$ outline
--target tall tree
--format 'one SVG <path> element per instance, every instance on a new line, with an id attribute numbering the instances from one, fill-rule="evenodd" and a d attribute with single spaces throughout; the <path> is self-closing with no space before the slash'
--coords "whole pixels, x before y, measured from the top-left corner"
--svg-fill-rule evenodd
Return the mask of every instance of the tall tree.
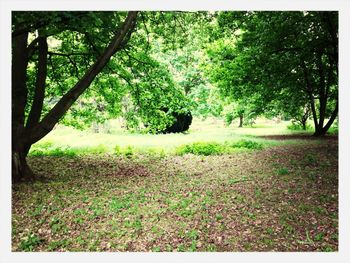
<path id="1" fill-rule="evenodd" d="M 123 21 L 122 16 L 118 16 L 118 23 L 114 25 L 114 30 L 108 33 L 112 35 L 107 46 L 101 50 L 100 54 L 86 70 L 83 75 L 78 78 L 76 83 L 69 89 L 65 93 L 49 111 L 42 117 L 42 111 L 46 86 L 48 53 L 48 37 L 56 34 L 63 33 L 68 30 L 84 31 L 84 27 L 88 26 L 87 22 L 94 18 L 103 25 L 103 16 L 96 17 L 96 15 L 88 12 L 80 12 L 76 13 L 64 12 L 55 12 L 51 13 L 45 12 L 13 12 L 13 19 L 12 44 L 12 175 L 13 181 L 18 181 L 34 176 L 26 161 L 26 156 L 31 145 L 47 135 L 78 98 L 90 85 L 107 64 L 112 56 L 118 51 L 125 47 L 129 40 L 136 24 L 138 11 L 131 11 L 126 14 Z M 25 116 L 25 110 L 27 106 L 28 92 L 27 73 L 30 66 L 30 60 L 36 48 L 38 54 L 36 79 L 33 99 L 28 117 Z M 95 29 L 99 33 L 103 32 L 103 27 Z M 89 36 L 88 32 L 85 36 Z"/>

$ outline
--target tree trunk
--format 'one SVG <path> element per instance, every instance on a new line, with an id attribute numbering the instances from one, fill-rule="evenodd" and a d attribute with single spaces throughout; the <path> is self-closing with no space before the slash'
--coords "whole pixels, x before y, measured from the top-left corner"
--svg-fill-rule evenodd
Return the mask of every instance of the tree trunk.
<path id="1" fill-rule="evenodd" d="M 239 126 L 237 127 L 243 127 L 243 115 L 241 115 L 243 114 L 239 115 Z"/>
<path id="2" fill-rule="evenodd" d="M 28 32 L 12 38 L 12 103 L 12 175 L 12 182 L 18 182 L 25 178 L 30 177 L 32 174 L 26 162 L 25 158 L 26 156 L 23 145 L 23 140 L 25 131 L 24 126 L 24 116 L 25 106 L 27 102 L 27 91 L 26 80 L 27 76 L 26 73 L 28 62 L 28 53 L 27 46 Z"/>
<path id="3" fill-rule="evenodd" d="M 325 135 L 327 131 L 322 128 L 322 127 L 318 125 L 315 127 L 315 131 L 313 135 L 314 136 L 316 137 L 323 136 Z"/>
<path id="4" fill-rule="evenodd" d="M 26 155 L 24 147 L 19 143 L 16 143 L 14 148 L 12 150 L 12 181 L 13 183 L 17 183 L 23 181 L 33 180 L 34 179 L 34 175 L 32 171 L 27 163 L 26 159 Z"/>
<path id="5" fill-rule="evenodd" d="M 325 126 L 323 127 L 319 125 L 315 127 L 315 134 L 314 132 L 313 136 L 324 136 L 326 134 L 330 127 L 332 125 L 338 114 L 338 100 L 336 104 L 336 105 L 329 120 Z"/>
<path id="6" fill-rule="evenodd" d="M 48 47 L 47 40 L 46 36 L 41 36 L 41 32 L 39 30 L 38 45 L 38 62 L 35 88 L 33 101 L 31 109 L 27 119 L 26 125 L 25 129 L 28 130 L 35 126 L 39 122 L 42 112 L 43 105 L 45 93 L 46 80 L 47 74 L 47 59 Z M 24 147 L 24 152 L 26 156 L 29 151 L 32 144 L 28 142 Z"/>

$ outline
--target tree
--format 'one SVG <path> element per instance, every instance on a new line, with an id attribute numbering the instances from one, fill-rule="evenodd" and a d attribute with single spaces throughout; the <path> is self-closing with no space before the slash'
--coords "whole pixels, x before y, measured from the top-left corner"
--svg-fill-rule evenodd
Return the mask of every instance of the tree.
<path id="1" fill-rule="evenodd" d="M 181 13 L 182 17 L 177 17 L 175 21 L 182 26 L 177 27 L 183 36 L 177 46 L 176 38 L 174 41 L 175 45 L 173 49 L 169 49 L 169 44 L 162 38 L 154 39 L 151 50 L 152 56 L 167 67 L 173 78 L 175 85 L 182 90 L 187 99 L 188 103 L 185 107 L 195 116 L 199 116 L 205 118 L 210 115 L 218 116 L 221 110 L 221 104 L 217 103 L 215 96 L 216 96 L 214 87 L 210 84 L 201 67 L 205 53 L 204 47 L 208 44 L 211 30 L 209 26 L 215 15 L 205 12 L 197 12 L 195 13 Z M 182 24 L 180 18 L 185 21 Z M 170 39 L 175 35 L 173 34 Z"/>
<path id="2" fill-rule="evenodd" d="M 182 28 L 204 14 L 179 12 L 14 12 L 12 24 L 13 52 L 12 75 L 13 80 L 12 93 L 12 153 L 13 180 L 17 181 L 32 177 L 32 173 L 26 162 L 26 156 L 31 146 L 50 132 L 57 123 L 69 124 L 79 128 L 84 128 L 93 123 L 122 115 L 122 106 L 126 100 L 129 104 L 136 126 L 140 121 L 148 124 L 151 130 L 163 130 L 174 121 L 173 112 L 181 113 L 186 111 L 187 101 L 164 65 L 152 56 L 151 49 L 152 38 L 161 38 L 167 43 L 166 48 L 177 48 L 185 43 Z M 163 111 L 164 106 L 169 109 L 168 114 Z"/>
<path id="3" fill-rule="evenodd" d="M 221 12 L 218 18 L 218 25 L 225 33 L 225 39 L 229 38 L 228 45 L 224 43 L 224 47 L 229 49 L 226 53 L 226 58 L 223 62 L 223 67 L 218 69 L 217 74 L 225 73 L 225 78 L 221 85 L 223 93 L 230 94 L 239 98 L 248 98 L 258 93 L 260 102 L 259 108 L 263 111 L 267 111 L 277 105 L 284 111 L 296 107 L 301 108 L 310 107 L 315 129 L 315 136 L 324 135 L 335 120 L 338 112 L 338 19 L 338 12 Z M 276 104 L 277 99 L 280 103 Z"/>
<path id="4" fill-rule="evenodd" d="M 108 44 L 102 51 L 99 57 L 94 62 L 77 81 L 57 102 L 46 114 L 44 117 L 41 116 L 44 102 L 48 64 L 48 38 L 53 35 L 64 33 L 68 30 L 74 30 L 80 32 L 87 26 L 87 22 L 93 18 L 103 24 L 103 16 L 98 17 L 94 14 L 84 12 L 80 13 L 58 12 L 51 13 L 39 12 L 23 13 L 25 12 L 15 12 L 13 16 L 12 41 L 12 161 L 12 177 L 13 181 L 19 181 L 34 176 L 26 161 L 26 157 L 31 145 L 41 139 L 52 130 L 55 125 L 62 117 L 79 97 L 80 95 L 84 93 L 96 77 L 104 68 L 115 53 L 125 47 L 129 40 L 136 24 L 138 12 L 131 11 L 127 13 L 123 20 L 114 25 L 115 29 L 113 35 Z M 28 93 L 27 72 L 29 67 L 29 63 L 36 48 L 38 54 L 36 80 L 33 94 L 33 98 L 27 119 L 25 115 L 25 111 L 27 104 Z M 116 20 L 122 19 L 119 15 Z M 36 38 L 31 39 L 34 34 Z M 87 17 L 90 19 L 84 21 Z"/>
<path id="5" fill-rule="evenodd" d="M 261 106 L 260 98 L 257 93 L 246 97 L 243 91 L 246 89 L 247 82 L 238 82 L 236 78 L 241 70 L 241 68 L 237 67 L 235 58 L 237 58 L 235 47 L 235 38 L 230 38 L 222 37 L 208 45 L 206 51 L 207 51 L 208 61 L 203 68 L 210 80 L 218 89 L 224 104 L 229 105 L 226 108 L 226 123 L 229 125 L 235 118 L 239 118 L 239 123 L 238 127 L 242 127 L 247 124 L 251 124 L 258 114 L 263 113 L 266 108 Z"/>

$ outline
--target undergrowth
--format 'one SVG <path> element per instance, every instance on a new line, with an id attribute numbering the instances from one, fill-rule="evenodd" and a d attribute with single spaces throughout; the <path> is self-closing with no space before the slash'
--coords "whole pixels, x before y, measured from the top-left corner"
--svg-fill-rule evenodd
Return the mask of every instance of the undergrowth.
<path id="1" fill-rule="evenodd" d="M 210 155 L 216 155 L 232 153 L 234 151 L 238 149 L 259 150 L 263 149 L 263 144 L 258 142 L 243 139 L 236 142 L 231 143 L 227 142 L 222 144 L 214 142 L 197 142 L 190 144 L 188 144 L 177 147 L 175 153 L 178 155 L 188 154 L 203 155 L 207 156 Z"/>
<path id="2" fill-rule="evenodd" d="M 131 146 L 123 147 L 116 145 L 112 151 L 104 145 L 85 147 L 80 147 L 58 146 L 50 142 L 44 142 L 46 143 L 37 144 L 33 146 L 29 153 L 30 156 L 54 156 L 58 157 L 65 156 L 71 157 L 87 155 L 104 154 L 112 154 L 129 158 L 139 154 L 163 158 L 167 155 L 163 148 L 138 148 Z M 242 139 L 238 141 L 221 143 L 215 142 L 196 142 L 179 146 L 174 149 L 171 153 L 177 155 L 189 154 L 209 156 L 210 155 L 215 155 L 228 154 L 238 150 L 259 150 L 263 149 L 264 144 L 256 141 Z"/>

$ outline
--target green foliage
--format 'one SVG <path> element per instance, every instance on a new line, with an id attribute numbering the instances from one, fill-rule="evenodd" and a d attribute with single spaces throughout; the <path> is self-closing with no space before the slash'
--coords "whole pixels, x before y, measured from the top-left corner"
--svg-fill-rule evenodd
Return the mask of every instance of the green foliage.
<path id="1" fill-rule="evenodd" d="M 314 237 L 314 240 L 319 242 L 323 240 L 324 238 L 324 233 L 322 232 L 317 233 Z"/>
<path id="2" fill-rule="evenodd" d="M 29 235 L 24 238 L 21 242 L 19 246 L 20 249 L 24 251 L 32 251 L 36 248 L 35 247 L 39 245 L 42 241 L 38 236 L 32 233 L 29 234 Z"/>
<path id="3" fill-rule="evenodd" d="M 131 201 L 127 198 L 117 199 L 119 198 L 113 197 L 110 203 L 110 208 L 112 211 L 117 212 L 121 211 L 123 209 L 127 209 L 131 207 Z"/>
<path id="4" fill-rule="evenodd" d="M 31 156 L 53 156 L 60 157 L 65 156 L 72 157 L 84 155 L 101 154 L 105 153 L 109 150 L 106 146 L 102 145 L 93 146 L 89 147 L 78 147 L 74 148 L 69 146 L 57 146 L 55 145 L 51 142 L 47 142 L 38 144 L 32 146 L 30 151 L 29 154 Z"/>
<path id="5" fill-rule="evenodd" d="M 54 156 L 59 157 L 66 156 L 73 157 L 77 155 L 76 150 L 73 149 L 68 146 L 54 146 L 51 142 L 47 142 L 42 144 L 33 146 L 30 151 L 28 155 L 35 156 Z"/>
<path id="6" fill-rule="evenodd" d="M 285 175 L 289 174 L 289 170 L 286 168 L 280 168 L 280 170 L 279 168 L 277 172 L 278 174 L 279 175 Z"/>
<path id="7" fill-rule="evenodd" d="M 236 149 L 240 149 L 259 150 L 263 149 L 263 144 L 253 141 L 244 139 L 231 143 L 225 142 L 227 143 L 222 144 L 214 142 L 197 142 L 190 144 L 183 145 L 176 148 L 175 153 L 179 155 L 187 154 L 202 155 L 206 156 L 211 155 L 219 155 L 232 152 Z"/>
<path id="8" fill-rule="evenodd" d="M 302 125 L 300 123 L 292 122 L 291 124 L 287 126 L 287 129 L 294 131 L 300 131 L 304 130 Z M 307 124 L 306 126 L 306 130 L 312 130 L 312 129 L 311 125 Z"/>
<path id="9" fill-rule="evenodd" d="M 53 251 L 57 249 L 58 248 L 65 248 L 71 243 L 68 239 L 64 239 L 62 240 L 49 242 L 51 243 L 48 245 L 48 249 L 49 251 Z"/>
<path id="10" fill-rule="evenodd" d="M 125 147 L 121 148 L 120 146 L 116 145 L 114 149 L 116 155 L 120 156 L 124 156 L 128 158 L 130 158 L 134 155 L 135 151 L 134 147 L 130 146 Z"/>
<path id="11" fill-rule="evenodd" d="M 234 113 L 232 112 L 228 112 L 224 115 L 224 119 L 226 126 L 229 126 L 235 118 Z"/>
<path id="12" fill-rule="evenodd" d="M 222 32 L 207 48 L 207 53 L 210 60 L 207 64 L 206 71 L 213 84 L 218 87 L 221 95 L 229 101 L 236 102 L 240 100 L 244 102 L 244 106 L 252 107 L 256 114 L 270 114 L 275 116 L 279 114 L 288 115 L 296 120 L 302 121 L 308 118 L 310 114 L 309 105 L 314 104 L 317 112 L 324 111 L 326 118 L 330 116 L 336 104 L 338 91 L 337 80 L 337 59 L 338 41 L 337 36 L 338 16 L 337 12 L 251 12 L 219 12 L 217 28 Z M 325 103 L 321 105 L 321 100 L 312 99 L 317 98 L 328 96 Z M 314 86 L 312 90 L 314 96 L 309 96 L 310 85 Z"/>
<path id="13" fill-rule="evenodd" d="M 224 146 L 218 143 L 213 142 L 207 143 L 209 142 L 196 142 L 196 143 L 184 145 L 179 147 L 175 150 L 178 155 L 188 154 L 203 155 L 207 156 L 210 155 L 214 155 L 223 154 L 224 150 Z"/>
<path id="14" fill-rule="evenodd" d="M 231 147 L 236 148 L 241 148 L 252 149 L 259 150 L 263 149 L 263 145 L 260 143 L 253 141 L 249 140 L 246 140 L 242 139 L 244 140 L 240 140 L 230 145 Z"/>

